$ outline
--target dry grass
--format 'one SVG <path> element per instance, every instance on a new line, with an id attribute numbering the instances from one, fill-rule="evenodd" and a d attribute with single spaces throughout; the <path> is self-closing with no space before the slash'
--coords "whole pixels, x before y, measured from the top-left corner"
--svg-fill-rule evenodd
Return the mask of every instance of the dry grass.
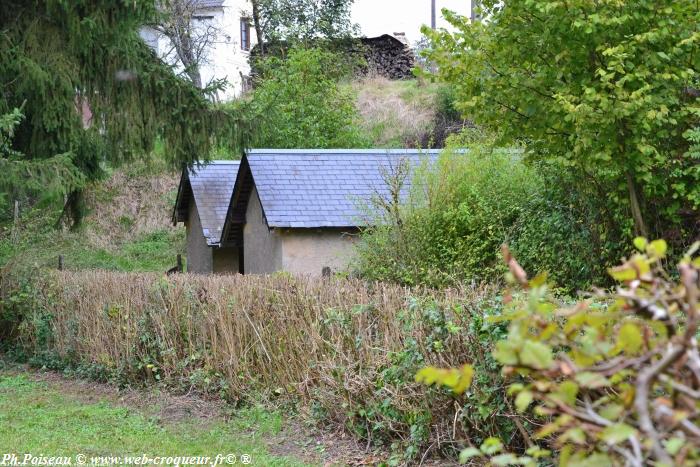
<path id="1" fill-rule="evenodd" d="M 175 230 L 171 220 L 172 208 L 179 181 L 179 174 L 165 172 L 159 173 L 131 174 L 123 170 L 118 170 L 109 179 L 86 190 L 85 197 L 89 212 L 85 222 L 90 226 L 84 233 L 88 244 L 94 247 L 110 249 L 125 242 L 153 232 L 165 230 Z"/>
<path id="2" fill-rule="evenodd" d="M 432 129 L 436 113 L 435 90 L 428 85 L 421 85 L 416 81 L 394 81 L 378 76 L 364 78 L 352 84 L 358 95 L 357 102 L 357 108 L 361 118 L 361 126 L 365 132 L 371 136 L 376 147 L 416 147 L 417 142 L 424 141 Z"/>
<path id="3" fill-rule="evenodd" d="M 35 288 L 41 291 L 38 309 L 49 311 L 53 338 L 48 349 L 68 359 L 99 365 L 127 375 L 130 381 L 159 380 L 184 389 L 222 392 L 231 400 L 262 398 L 301 401 L 303 406 L 320 408 L 328 418 L 349 428 L 380 421 L 385 434 L 407 440 L 411 430 L 410 414 L 425 412 L 435 417 L 430 421 L 431 439 L 449 443 L 466 435 L 453 421 L 459 406 L 445 395 L 426 398 L 427 389 L 411 382 L 416 369 L 408 365 L 404 375 L 396 356 L 411 346 L 426 359 L 422 364 L 449 366 L 482 359 L 487 350 L 468 332 L 457 332 L 441 337 L 444 350 L 436 353 L 434 345 L 437 328 L 433 319 L 426 319 L 420 300 L 439 304 L 433 309 L 464 330 L 471 319 L 466 309 L 474 308 L 492 292 L 485 288 L 467 288 L 433 292 L 343 279 L 317 280 L 280 275 L 268 276 L 214 276 L 135 274 L 89 271 L 53 273 Z M 407 417 L 386 417 L 382 414 L 358 416 L 358 408 L 382 405 L 388 398 L 393 409 Z M 25 327 L 24 344 L 36 348 L 39 332 L 30 325 Z M 366 437 L 377 436 L 375 429 L 367 429 Z M 39 320 L 26 320 L 25 325 Z"/>

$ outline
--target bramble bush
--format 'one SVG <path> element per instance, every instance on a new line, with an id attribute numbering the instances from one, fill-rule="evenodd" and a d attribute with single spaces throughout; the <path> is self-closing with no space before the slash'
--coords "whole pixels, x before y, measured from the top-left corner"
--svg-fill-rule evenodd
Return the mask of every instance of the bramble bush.
<path id="1" fill-rule="evenodd" d="M 590 299 L 573 304 L 563 303 L 553 296 L 543 274 L 529 281 L 524 270 L 504 247 L 504 256 L 509 268 L 509 278 L 520 290 L 506 291 L 506 310 L 497 320 L 508 323 L 508 336 L 496 344 L 493 356 L 502 366 L 502 372 L 511 382 L 509 391 L 519 412 L 533 414 L 539 426 L 533 438 L 550 449 L 543 449 L 534 444 L 523 455 L 505 451 L 503 443 L 495 438 L 462 450 L 461 461 L 477 457 L 488 458 L 492 465 L 537 464 L 541 458 L 553 457 L 562 466 L 607 465 L 696 465 L 700 460 L 700 358 L 697 341 L 700 320 L 700 257 L 695 256 L 700 247 L 700 242 L 694 244 L 679 264 L 677 275 L 671 275 L 665 269 L 667 246 L 663 239 L 650 242 L 640 237 L 633 241 L 639 252 L 608 272 L 619 284 L 612 292 L 594 291 Z M 469 364 L 459 369 L 424 368 L 417 375 L 417 379 L 428 384 L 439 383 L 460 394 L 470 388 L 473 369 Z"/>

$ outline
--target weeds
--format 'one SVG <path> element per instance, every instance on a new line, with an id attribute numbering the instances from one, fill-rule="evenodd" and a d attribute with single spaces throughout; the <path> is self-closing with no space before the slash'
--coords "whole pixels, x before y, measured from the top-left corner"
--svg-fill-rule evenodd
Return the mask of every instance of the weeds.
<path id="1" fill-rule="evenodd" d="M 35 308 L 25 310 L 19 342 L 34 363 L 120 384 L 156 384 L 182 391 L 197 391 L 238 404 L 261 401 L 289 406 L 342 426 L 369 443 L 393 448 L 395 464 L 421 456 L 430 445 L 435 452 L 456 453 L 458 439 L 482 440 L 490 436 L 511 437 L 514 432 L 500 387 L 500 376 L 489 363 L 490 343 L 502 331 L 489 328 L 480 311 L 499 306 L 488 287 L 456 288 L 440 292 L 342 279 L 327 281 L 297 278 L 288 275 L 260 276 L 172 276 L 85 271 L 42 274 L 34 287 Z M 476 398 L 456 399 L 443 389 L 426 388 L 413 382 L 415 372 L 424 365 L 449 366 L 464 361 L 483 361 L 482 386 L 475 389 Z"/>

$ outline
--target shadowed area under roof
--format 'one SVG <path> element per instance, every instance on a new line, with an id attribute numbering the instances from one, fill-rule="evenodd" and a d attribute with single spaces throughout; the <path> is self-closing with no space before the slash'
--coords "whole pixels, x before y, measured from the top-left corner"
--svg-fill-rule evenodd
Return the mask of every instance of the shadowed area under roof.
<path id="1" fill-rule="evenodd" d="M 214 246 L 219 244 L 220 239 L 239 168 L 240 161 L 212 161 L 203 166 L 194 167 L 187 172 L 181 183 L 174 215 L 174 221 L 183 221 L 187 218 L 183 214 L 189 207 L 189 195 L 193 196 L 197 209 L 204 236 L 209 246 Z"/>

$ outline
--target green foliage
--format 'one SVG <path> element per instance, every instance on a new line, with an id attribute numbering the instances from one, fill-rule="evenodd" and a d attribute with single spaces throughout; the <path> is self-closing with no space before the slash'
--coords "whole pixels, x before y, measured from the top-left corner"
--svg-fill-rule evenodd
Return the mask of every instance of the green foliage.
<path id="1" fill-rule="evenodd" d="M 505 327 L 487 320 L 502 313 L 501 302 L 486 288 L 456 290 L 446 293 L 359 282 L 352 279 L 315 281 L 286 275 L 201 277 L 196 275 L 120 274 L 97 271 L 50 273 L 34 270 L 26 273 L 30 294 L 25 296 L 13 283 L 0 282 L 0 290 L 17 297 L 14 316 L 21 327 L 13 354 L 35 366 L 61 371 L 68 375 L 107 381 L 120 386 L 156 386 L 162 390 L 196 391 L 234 403 L 262 399 L 271 404 L 310 407 L 322 423 L 343 426 L 367 444 L 391 450 L 391 464 L 400 465 L 418 460 L 437 439 L 442 440 L 440 453 L 456 457 L 455 445 L 464 432 L 478 444 L 490 437 L 509 439 L 514 447 L 526 445 L 513 422 L 514 410 L 507 401 L 503 379 L 490 353 L 494 341 L 504 335 Z M 474 362 L 474 382 L 465 396 L 416 384 L 413 375 L 424 366 L 446 367 L 463 361 Z M 222 331 L 216 344 L 209 337 Z M 7 301 L 0 300 L 0 306 L 10 306 Z"/>
<path id="2" fill-rule="evenodd" d="M 500 276 L 498 251 L 529 193 L 535 190 L 539 181 L 533 172 L 520 161 L 520 155 L 515 151 L 494 150 L 488 145 L 474 145 L 465 153 L 449 151 L 440 157 L 435 167 L 425 167 L 415 176 L 413 197 L 399 206 L 375 206 L 374 210 L 381 208 L 386 215 L 364 234 L 359 250 L 359 271 L 368 278 L 396 281 L 401 283 L 440 286 L 458 282 L 457 278 L 480 281 Z"/>
<path id="3" fill-rule="evenodd" d="M 490 353 L 494 343 L 505 331 L 503 325 L 488 323 L 488 316 L 501 313 L 500 303 L 487 300 L 463 308 L 445 309 L 434 301 L 414 299 L 396 324 L 406 336 L 422 335 L 422 339 L 407 338 L 403 349 L 390 354 L 388 360 L 372 378 L 371 385 L 366 392 L 353 395 L 346 405 L 349 419 L 348 428 L 358 436 L 378 444 L 390 445 L 392 453 L 389 465 L 401 465 L 417 459 L 424 451 L 431 438 L 431 426 L 443 417 L 450 418 L 458 430 L 468 434 L 470 439 L 482 441 L 492 437 L 509 438 L 514 446 L 522 443 L 510 416 L 513 412 L 507 401 L 504 382 Z M 464 338 L 468 356 L 474 363 L 457 369 L 441 370 L 433 366 L 422 369 L 428 362 L 454 361 L 450 355 L 457 346 L 460 338 Z M 451 391 L 436 389 L 428 391 L 421 402 L 415 401 L 410 397 L 416 387 L 415 380 L 430 383 L 444 383 Z M 443 454 L 449 456 L 457 455 L 453 448 L 448 447 Z M 458 406 L 457 413 L 445 409 L 446 405 Z M 469 397 L 459 397 L 467 388 Z M 466 322 L 468 327 L 459 326 Z M 400 436 L 403 441 L 395 441 Z"/>
<path id="4" fill-rule="evenodd" d="M 509 233 L 507 242 L 524 268 L 534 273 L 548 272 L 550 280 L 568 292 L 584 290 L 594 283 L 601 286 L 612 283 L 606 271 L 606 265 L 612 264 L 627 251 L 621 247 L 625 242 L 616 230 L 608 227 L 609 212 L 600 208 L 587 193 L 570 188 L 576 183 L 560 172 L 554 164 L 537 163 L 532 165 L 543 181 L 540 189 L 529 196 L 518 219 Z M 597 257 L 597 261 L 589 260 Z"/>
<path id="5" fill-rule="evenodd" d="M 351 8 L 354 0 L 255 0 L 259 8 L 260 28 L 266 42 L 277 42 L 281 41 L 298 42 L 306 42 L 317 38 L 332 39 L 350 37 L 357 33 L 358 27 L 351 20 Z"/>
<path id="6" fill-rule="evenodd" d="M 678 266 L 677 282 L 663 269 L 669 245 L 662 239 L 650 242 L 640 237 L 633 241 L 639 252 L 608 272 L 619 284 L 614 292 L 598 291 L 593 299 L 574 304 L 562 303 L 553 296 L 544 276 L 528 280 L 523 270 L 506 249 L 505 256 L 511 280 L 525 291 L 506 291 L 507 305 L 502 316 L 493 319 L 508 323 L 508 336 L 497 343 L 493 355 L 503 367 L 503 373 L 513 381 L 508 390 L 519 412 L 531 412 L 543 422 L 535 434 L 535 438 L 558 449 L 557 460 L 560 465 L 644 465 L 652 461 L 662 465 L 696 465 L 700 456 L 698 417 L 700 394 L 696 389 L 700 356 L 697 345 L 700 290 L 700 258 L 696 257 L 700 242 L 694 244 Z M 518 457 L 484 445 L 463 452 L 464 459 L 479 456 L 489 457 L 492 464 L 501 465 L 501 456 Z M 534 466 L 538 457 L 550 454 L 534 446 L 519 461 Z M 456 370 L 439 370 L 445 375 Z M 451 382 L 438 379 L 443 385 Z"/>
<path id="7" fill-rule="evenodd" d="M 338 56 L 320 49 L 306 49 L 294 48 L 285 60 L 269 57 L 264 61 L 261 81 L 248 102 L 233 104 L 236 109 L 246 115 L 251 126 L 256 126 L 256 135 L 253 143 L 256 147 L 279 148 L 350 148 L 367 147 L 369 143 L 359 128 L 354 96 L 349 89 L 339 86 L 338 82 L 347 72 L 346 65 Z"/>
<path id="8" fill-rule="evenodd" d="M 94 231 L 91 222 L 87 221 L 80 229 L 69 231 L 58 231 L 54 229 L 52 217 L 47 218 L 47 213 L 51 210 L 35 210 L 24 217 L 21 224 L 22 233 L 15 237 L 10 233 L 0 237 L 0 266 L 21 261 L 23 265 L 56 268 L 59 254 L 64 256 L 66 268 L 75 270 L 82 269 L 104 269 L 116 271 L 166 271 L 174 265 L 176 254 L 184 252 L 184 232 L 180 230 L 168 230 L 162 229 L 127 238 L 114 245 L 104 245 L 92 244 L 85 238 L 99 233 Z M 121 224 L 120 228 L 128 230 L 130 226 Z"/>
<path id="9" fill-rule="evenodd" d="M 15 108 L 8 114 L 0 115 L 0 171 L 4 175 L 0 179 L 0 220 L 7 219 L 13 216 L 13 201 L 24 203 L 30 200 L 37 201 L 41 205 L 66 195 L 72 190 L 84 187 L 84 176 L 74 165 L 69 154 L 58 155 L 39 161 L 29 159 L 23 154 L 13 148 L 13 142 L 17 128 L 25 117 L 19 109 Z"/>
<path id="10" fill-rule="evenodd" d="M 0 116 L 20 108 L 25 117 L 13 130 L 11 146 L 14 155 L 0 154 L 0 162 L 13 173 L 13 187 L 23 180 L 17 176 L 23 171 L 56 176 L 51 187 L 62 184 L 64 191 L 79 191 L 81 179 L 93 180 L 102 176 L 105 166 L 114 166 L 149 153 L 156 139 L 161 137 L 169 163 L 178 167 L 207 155 L 214 143 L 242 148 L 244 137 L 238 116 L 213 107 L 202 91 L 174 75 L 173 71 L 158 59 L 138 35 L 139 28 L 156 16 L 155 1 L 142 0 L 126 2 L 64 1 L 53 0 L 26 2 L 10 1 L 4 3 L 0 15 L 0 85 L 3 91 L 0 101 Z M 80 198 L 74 195 L 70 200 L 76 209 Z"/>
<path id="11" fill-rule="evenodd" d="M 576 182 L 573 188 L 594 196 L 601 210 L 609 209 L 608 224 L 629 236 L 631 230 L 660 232 L 670 231 L 675 238 L 688 238 L 695 218 L 688 211 L 697 207 L 697 149 L 688 150 L 689 141 L 697 140 L 698 110 L 697 73 L 700 57 L 696 52 L 700 38 L 697 29 L 700 10 L 695 2 L 645 0 L 592 2 L 585 0 L 562 2 L 547 0 L 507 2 L 488 0 L 479 3 L 488 21 L 478 22 L 446 13 L 456 32 L 425 30 L 433 43 L 427 57 L 436 65 L 437 77 L 455 86 L 460 110 L 499 135 L 501 145 L 524 140 L 529 159 L 553 161 Z"/>

